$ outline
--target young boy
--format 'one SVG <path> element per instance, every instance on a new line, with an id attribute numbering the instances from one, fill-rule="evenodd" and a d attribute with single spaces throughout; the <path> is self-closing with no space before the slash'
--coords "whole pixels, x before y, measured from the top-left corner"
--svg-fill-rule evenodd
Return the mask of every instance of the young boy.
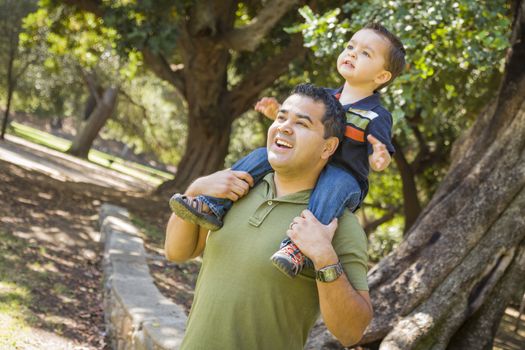
<path id="1" fill-rule="evenodd" d="M 378 90 L 392 82 L 403 70 L 405 63 L 405 50 L 399 39 L 379 24 L 369 24 L 353 35 L 347 46 L 339 56 L 337 62 L 337 70 L 345 80 L 343 87 L 329 91 L 343 106 L 346 112 L 345 137 L 329 164 L 324 169 L 311 195 L 308 208 L 320 222 L 327 225 L 336 217 L 340 216 L 346 208 L 355 211 L 368 192 L 368 179 L 369 167 L 376 171 L 382 171 L 389 165 L 394 148 L 391 141 L 392 117 L 380 104 Z M 222 219 L 232 204 L 231 200 L 201 196 L 193 198 L 176 193 L 170 200 L 171 209 L 180 217 L 211 230 L 218 230 L 222 225 Z M 281 244 L 280 249 L 270 258 L 275 266 L 290 277 L 295 277 L 310 262 L 290 239 L 286 237 Z M 233 165 L 232 169 L 246 171 L 252 176 L 255 182 L 259 181 L 264 175 L 272 170 L 267 159 L 266 147 L 254 151 Z M 262 98 L 254 108 L 270 118 L 279 120 L 281 114 L 279 102 L 272 98 Z M 278 147 L 293 148 L 291 144 L 280 141 Z"/>

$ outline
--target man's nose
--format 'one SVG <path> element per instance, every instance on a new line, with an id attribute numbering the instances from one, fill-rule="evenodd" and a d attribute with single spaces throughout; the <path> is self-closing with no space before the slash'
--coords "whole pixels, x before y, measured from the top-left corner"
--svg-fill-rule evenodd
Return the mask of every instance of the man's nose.
<path id="1" fill-rule="evenodd" d="M 277 127 L 277 130 L 281 133 L 288 134 L 292 134 L 291 122 L 289 120 L 281 124 Z"/>

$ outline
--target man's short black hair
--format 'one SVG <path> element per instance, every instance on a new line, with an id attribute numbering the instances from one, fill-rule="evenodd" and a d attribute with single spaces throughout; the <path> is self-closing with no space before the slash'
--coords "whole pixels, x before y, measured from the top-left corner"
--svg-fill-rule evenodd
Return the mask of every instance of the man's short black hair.
<path id="1" fill-rule="evenodd" d="M 291 94 L 296 94 L 312 98 L 316 102 L 322 102 L 325 106 L 325 114 L 323 115 L 322 122 L 324 126 L 324 138 L 326 139 L 330 137 L 337 137 L 341 143 L 342 142 L 345 128 L 345 112 L 342 106 L 338 100 L 324 88 L 318 87 L 312 84 L 299 84 L 292 89 Z"/>

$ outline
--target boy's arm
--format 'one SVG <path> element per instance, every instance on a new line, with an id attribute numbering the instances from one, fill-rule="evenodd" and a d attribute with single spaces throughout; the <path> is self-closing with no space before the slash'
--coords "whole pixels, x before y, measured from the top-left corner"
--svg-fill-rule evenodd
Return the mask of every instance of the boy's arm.
<path id="1" fill-rule="evenodd" d="M 370 134 L 367 137 L 368 142 L 372 145 L 373 149 L 373 153 L 369 157 L 369 164 L 372 170 L 379 172 L 382 171 L 388 167 L 392 159 L 390 153 L 385 145 L 376 138 Z"/>
<path id="2" fill-rule="evenodd" d="M 165 255 L 168 260 L 181 262 L 199 256 L 204 249 L 208 231 L 195 224 L 187 222 L 173 214 L 172 214 L 169 220 L 166 231 L 165 250 Z M 206 195 L 221 198 L 226 198 L 235 201 L 247 194 L 253 183 L 252 177 L 246 172 L 227 169 L 197 179 L 186 190 L 185 195 L 193 197 L 200 195 Z"/>
<path id="3" fill-rule="evenodd" d="M 271 120 L 275 120 L 279 110 L 280 106 L 279 102 L 274 98 L 272 97 L 263 97 L 262 99 L 257 102 L 254 108 L 257 111 L 261 113 Z"/>

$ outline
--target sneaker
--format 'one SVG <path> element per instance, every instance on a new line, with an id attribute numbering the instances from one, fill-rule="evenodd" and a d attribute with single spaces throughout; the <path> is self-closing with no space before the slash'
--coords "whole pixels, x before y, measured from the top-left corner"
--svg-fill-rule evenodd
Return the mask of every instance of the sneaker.
<path id="1" fill-rule="evenodd" d="M 289 244 L 283 247 L 275 253 L 270 258 L 272 262 L 277 268 L 288 276 L 292 278 L 296 277 L 300 273 L 304 267 L 308 259 L 292 241 Z"/>
<path id="2" fill-rule="evenodd" d="M 188 222 L 190 222 L 200 226 L 208 230 L 215 231 L 221 228 L 223 224 L 221 220 L 213 213 L 208 213 L 204 211 L 204 203 L 196 197 L 191 197 L 180 194 L 175 194 L 170 198 L 169 204 L 172 211 L 179 217 Z"/>

